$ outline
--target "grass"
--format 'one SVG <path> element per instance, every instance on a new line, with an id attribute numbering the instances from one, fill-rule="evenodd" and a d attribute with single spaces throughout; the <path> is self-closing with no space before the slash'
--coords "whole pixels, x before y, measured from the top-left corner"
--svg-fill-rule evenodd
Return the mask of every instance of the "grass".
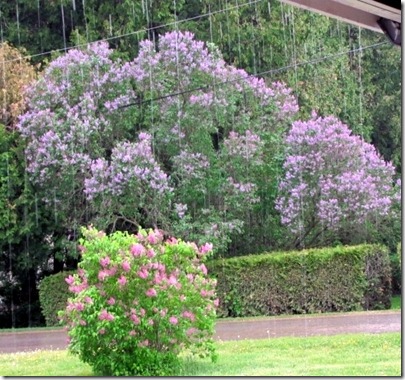
<path id="1" fill-rule="evenodd" d="M 64 327 L 54 326 L 47 327 L 44 326 L 40 327 L 26 327 L 20 328 L 22 327 L 16 328 L 4 328 L 0 329 L 0 334 L 3 333 L 8 333 L 13 332 L 11 333 L 36 332 L 40 332 L 56 330 L 60 330 Z"/>
<path id="2" fill-rule="evenodd" d="M 401 376 L 401 333 L 384 333 L 382 334 L 351 334 L 331 336 L 299 337 L 287 337 L 272 339 L 217 342 L 216 346 L 219 357 L 218 362 L 214 364 L 205 359 L 192 359 L 187 354 L 183 354 L 184 365 L 183 376 L 334 376 Z M 0 354 L 0 372 L 2 376 L 92 376 L 91 368 L 64 350 L 56 351 L 37 351 L 26 353 Z"/>
<path id="3" fill-rule="evenodd" d="M 393 295 L 391 299 L 391 310 L 401 310 L 401 295 Z"/>

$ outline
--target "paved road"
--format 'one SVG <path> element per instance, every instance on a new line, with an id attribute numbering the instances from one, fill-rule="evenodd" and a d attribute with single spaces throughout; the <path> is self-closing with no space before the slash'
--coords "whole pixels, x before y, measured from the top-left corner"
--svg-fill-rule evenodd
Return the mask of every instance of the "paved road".
<path id="1" fill-rule="evenodd" d="M 332 335 L 347 333 L 368 333 L 401 332 L 401 313 L 396 311 L 361 312 L 318 316 L 271 317 L 245 321 L 229 321 L 221 320 L 216 324 L 215 340 L 261 339 L 266 338 L 275 338 L 285 336 L 299 336 Z M 0 333 L 0 353 L 6 353 L 28 351 L 39 349 L 65 349 L 67 345 L 67 333 L 63 330 L 41 330 L 32 332 L 20 332 Z"/>

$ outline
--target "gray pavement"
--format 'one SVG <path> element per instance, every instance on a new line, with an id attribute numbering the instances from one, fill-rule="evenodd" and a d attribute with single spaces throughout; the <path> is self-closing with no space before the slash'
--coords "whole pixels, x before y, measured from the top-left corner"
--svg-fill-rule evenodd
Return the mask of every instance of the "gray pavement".
<path id="1" fill-rule="evenodd" d="M 334 335 L 348 333 L 368 333 L 401 332 L 401 311 L 371 311 L 369 312 L 358 312 L 311 316 L 271 317 L 265 318 L 253 318 L 246 320 L 219 320 L 216 325 L 215 339 L 219 341 L 229 340 L 274 338 L 286 336 L 295 336 Z M 65 330 L 60 329 L 56 330 L 48 330 L 5 332 L 0 332 L 0 353 L 7 353 L 38 350 L 39 349 L 65 349 L 67 345 L 67 334 Z"/>

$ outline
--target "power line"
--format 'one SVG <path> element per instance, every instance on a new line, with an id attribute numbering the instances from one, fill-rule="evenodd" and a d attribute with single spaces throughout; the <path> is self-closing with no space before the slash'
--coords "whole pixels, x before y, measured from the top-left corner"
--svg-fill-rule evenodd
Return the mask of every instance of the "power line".
<path id="1" fill-rule="evenodd" d="M 247 5 L 253 5 L 257 3 L 262 2 L 262 0 L 250 0 L 250 1 L 230 7 L 225 8 L 217 11 L 209 12 L 199 15 L 180 20 L 177 20 L 169 23 L 156 26 L 150 28 L 146 28 L 131 32 L 119 35 L 84 43 L 71 46 L 66 48 L 62 48 L 56 49 L 49 51 L 36 54 L 21 56 L 23 57 L 10 60 L 3 62 L 6 63 L 16 61 L 23 59 L 38 57 L 56 52 L 68 51 L 69 50 L 88 46 L 89 44 L 93 44 L 99 42 L 105 42 L 113 40 L 131 36 L 136 34 L 148 32 L 153 30 L 171 26 L 181 23 L 198 19 L 211 16 L 220 13 L 227 12 L 233 10 L 238 9 Z"/>
<path id="2" fill-rule="evenodd" d="M 380 46 L 388 44 L 388 41 L 384 41 L 378 43 L 338 53 L 320 58 L 315 59 L 285 66 L 280 68 L 274 69 L 269 70 L 258 73 L 254 76 L 265 76 L 273 74 L 293 68 L 310 64 L 315 64 L 337 57 L 351 53 L 353 53 Z M 151 102 L 162 100 L 168 98 L 199 91 L 208 89 L 214 85 L 207 85 L 198 87 L 178 92 L 172 93 L 158 97 L 144 100 L 140 99 L 134 102 L 118 107 L 118 109 L 126 108 L 132 106 L 136 105 L 140 105 Z M 215 82 L 215 85 L 215 86 L 238 82 L 248 78 L 238 78 L 236 79 L 219 82 Z"/>

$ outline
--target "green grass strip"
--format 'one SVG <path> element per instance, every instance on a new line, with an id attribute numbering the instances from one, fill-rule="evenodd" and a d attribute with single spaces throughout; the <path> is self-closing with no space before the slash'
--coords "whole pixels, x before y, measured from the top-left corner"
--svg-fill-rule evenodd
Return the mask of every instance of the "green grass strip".
<path id="1" fill-rule="evenodd" d="M 212 363 L 208 360 L 191 358 L 187 353 L 183 353 L 184 369 L 183 376 L 360 376 L 401 376 L 401 333 L 384 333 L 382 334 L 351 334 L 332 336 L 321 336 L 302 338 L 295 338 L 287 337 L 272 339 L 216 342 L 219 358 L 217 363 Z M 26 353 L 0 354 L 0 375 L 5 376 L 92 376 L 91 368 L 64 350 L 56 351 L 38 351 Z"/>
<path id="2" fill-rule="evenodd" d="M 393 295 L 391 299 L 391 305 L 390 310 L 401 310 L 401 295 Z"/>

